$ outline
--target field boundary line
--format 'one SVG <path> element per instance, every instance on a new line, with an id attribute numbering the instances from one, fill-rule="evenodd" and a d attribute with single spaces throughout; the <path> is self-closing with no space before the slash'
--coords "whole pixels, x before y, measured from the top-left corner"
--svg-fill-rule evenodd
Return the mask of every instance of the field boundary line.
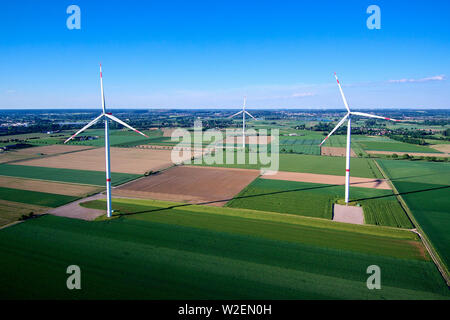
<path id="1" fill-rule="evenodd" d="M 0 177 L 8 177 L 25 179 L 39 181 L 53 182 L 60 183 L 70 184 L 77 185 L 88 186 L 105 187 L 102 185 L 88 184 L 80 183 L 76 183 L 60 181 L 43 179 L 29 178 L 25 177 L 21 177 L 5 175 L 0 175 Z"/>
<path id="2" fill-rule="evenodd" d="M 22 177 L 10 176 L 4 175 L 0 175 L 0 177 L 4 177 L 17 179 L 26 180 L 33 180 L 38 181 L 51 182 L 61 184 L 65 184 L 77 186 L 77 185 L 86 186 L 100 187 L 104 187 L 104 186 L 88 184 L 79 183 L 69 182 L 59 181 L 49 180 L 30 178 Z"/>
<path id="3" fill-rule="evenodd" d="M 18 159 L 5 162 L 3 163 L 6 164 L 11 164 L 19 162 L 28 161 L 39 159 L 43 159 L 61 155 L 73 153 L 90 150 L 91 149 L 95 149 L 95 147 L 90 147 L 92 148 L 89 148 L 77 150 L 68 151 L 60 153 L 52 154 L 47 154 L 30 158 L 28 159 Z M 50 145 L 41 145 L 37 146 L 34 147 L 48 146 L 52 146 Z M 58 145 L 60 144 L 55 144 Z"/>
<path id="4" fill-rule="evenodd" d="M 235 209 L 239 209 L 237 208 L 229 207 L 228 204 L 230 204 L 242 194 L 246 191 L 247 191 L 251 184 L 255 182 L 256 180 L 261 178 L 262 174 L 260 173 L 259 175 L 248 184 L 229 200 L 222 206 L 225 207 Z"/>
<path id="5" fill-rule="evenodd" d="M 126 196 L 114 196 L 113 199 L 136 200 L 144 202 L 149 201 L 159 203 L 150 205 L 166 209 L 169 208 L 173 209 L 182 208 L 185 210 L 198 212 L 194 207 L 200 207 L 202 212 L 204 209 L 207 213 L 223 215 L 231 215 L 219 209 L 224 209 L 227 211 L 237 213 L 232 215 L 237 215 L 243 218 L 261 220 L 267 220 L 268 217 L 284 217 L 292 220 L 291 221 L 286 221 L 276 220 L 282 223 L 306 225 L 317 228 L 332 230 L 339 230 L 356 233 L 374 235 L 380 237 L 411 240 L 403 237 L 394 236 L 389 232 L 398 232 L 412 234 L 411 229 L 407 229 L 387 226 L 366 225 L 357 225 L 315 217 L 302 216 L 294 214 L 265 211 L 252 209 L 229 207 L 226 206 L 220 207 L 205 206 L 204 203 L 187 203 L 163 200 L 145 199 Z M 380 231 L 380 229 L 389 234 L 375 234 L 371 231 Z M 325 223 L 319 226 L 317 225 L 312 226 L 307 222 L 312 222 Z M 252 216 L 257 215 L 258 217 L 241 216 L 241 213 L 247 213 Z M 98 199 L 101 201 L 107 201 L 104 199 Z M 293 220 L 298 222 L 297 224 L 292 221 Z"/>
<path id="6" fill-rule="evenodd" d="M 413 232 L 418 235 L 431 257 L 436 266 L 449 287 L 450 287 L 450 279 L 449 272 L 442 260 L 442 259 L 428 238 L 426 234 L 420 226 L 409 207 L 407 205 L 405 201 L 401 196 L 397 189 L 385 172 L 376 160 L 374 161 L 376 165 L 385 178 L 391 185 L 393 189 L 395 195 L 398 200 L 415 228 L 409 231 Z"/>
<path id="7" fill-rule="evenodd" d="M 0 230 L 16 225 L 25 222 L 22 220 L 17 220 L 19 221 L 15 221 L 7 224 L 3 226 L 0 226 Z"/>

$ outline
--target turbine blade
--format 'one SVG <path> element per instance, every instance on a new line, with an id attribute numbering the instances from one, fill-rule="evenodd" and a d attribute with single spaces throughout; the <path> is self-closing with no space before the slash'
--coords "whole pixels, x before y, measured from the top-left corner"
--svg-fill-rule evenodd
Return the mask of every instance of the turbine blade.
<path id="1" fill-rule="evenodd" d="M 258 120 L 253 116 L 248 112 L 246 111 L 244 112 L 255 120 Z"/>
<path id="2" fill-rule="evenodd" d="M 345 96 L 342 89 L 341 85 L 337 76 L 336 73 L 334 73 L 339 89 L 345 106 L 348 112 L 350 112 L 350 110 Z"/>
<path id="3" fill-rule="evenodd" d="M 66 143 L 82 132 L 96 123 L 100 118 L 104 116 L 103 112 L 102 114 L 90 122 L 80 130 L 73 135 L 64 142 L 65 143 Z"/>
<path id="4" fill-rule="evenodd" d="M 380 116 L 375 115 L 366 113 L 358 112 L 351 112 L 351 114 L 366 117 L 377 118 L 387 120 L 396 121 L 398 122 L 399 120 L 394 119 L 386 117 Z"/>
<path id="5" fill-rule="evenodd" d="M 241 114 L 243 111 L 244 110 L 242 110 L 238 112 L 228 117 L 228 118 L 232 118 L 237 115 Z"/>
<path id="6" fill-rule="evenodd" d="M 113 120 L 126 127 L 136 132 L 137 133 L 142 135 L 148 138 L 148 136 L 147 135 L 132 127 L 126 123 L 116 117 L 111 115 L 111 114 L 106 113 L 105 116 L 106 116 L 112 120 Z"/>
<path id="7" fill-rule="evenodd" d="M 106 113 L 105 108 L 105 103 L 104 92 L 103 85 L 102 70 L 102 66 L 100 62 L 100 74 L 101 90 L 102 105 L 102 109 L 104 114 Z"/>
<path id="8" fill-rule="evenodd" d="M 321 146 L 335 131 L 344 123 L 347 118 L 348 118 L 349 114 L 346 114 L 340 121 L 336 126 L 328 135 L 320 144 L 319 146 Z"/>

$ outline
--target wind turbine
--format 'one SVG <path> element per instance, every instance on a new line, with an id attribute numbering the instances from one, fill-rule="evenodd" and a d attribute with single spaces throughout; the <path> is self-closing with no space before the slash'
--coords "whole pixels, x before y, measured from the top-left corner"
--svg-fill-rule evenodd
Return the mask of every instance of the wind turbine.
<path id="1" fill-rule="evenodd" d="M 378 116 L 370 114 L 360 112 L 356 112 L 350 111 L 347 101 L 344 94 L 340 82 L 335 72 L 335 76 L 343 101 L 345 106 L 347 110 L 347 113 L 340 121 L 336 126 L 320 144 L 320 146 L 348 119 L 347 128 L 346 155 L 346 167 L 345 190 L 345 203 L 348 204 L 349 200 L 349 195 L 350 173 L 350 155 L 351 147 L 350 149 L 351 141 L 351 119 L 352 115 L 388 120 L 395 121 L 400 121 L 386 117 Z"/>
<path id="2" fill-rule="evenodd" d="M 244 98 L 243 109 L 240 111 L 234 114 L 227 118 L 233 118 L 233 117 L 242 113 L 243 121 L 242 132 L 243 138 L 242 145 L 243 143 L 242 147 L 245 148 L 245 116 L 246 114 L 250 116 L 251 117 L 256 120 L 257 119 L 250 114 L 250 113 L 245 110 L 246 104 L 246 98 L 244 95 Z"/>
<path id="3" fill-rule="evenodd" d="M 103 86 L 102 71 L 102 67 L 100 63 L 100 83 L 101 87 L 102 109 L 102 114 L 97 117 L 65 141 L 64 143 L 66 143 L 82 132 L 96 123 L 102 118 L 104 118 L 105 128 L 105 147 L 106 169 L 106 179 L 107 201 L 107 217 L 111 217 L 112 213 L 111 204 L 111 181 L 110 158 L 109 130 L 109 119 L 113 120 L 126 127 L 148 138 L 148 136 L 127 124 L 111 114 L 106 112 L 105 105 L 105 100 Z"/>

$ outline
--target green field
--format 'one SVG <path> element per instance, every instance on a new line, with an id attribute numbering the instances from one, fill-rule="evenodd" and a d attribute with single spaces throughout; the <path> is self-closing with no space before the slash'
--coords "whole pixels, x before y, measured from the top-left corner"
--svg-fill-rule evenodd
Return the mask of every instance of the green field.
<path id="1" fill-rule="evenodd" d="M 346 146 L 346 135 L 337 135 L 333 134 L 325 143 L 323 146 L 328 147 L 338 147 L 345 148 Z M 353 149 L 354 147 L 354 145 L 353 145 L 355 142 L 354 136 L 352 136 L 352 142 L 351 140 L 352 146 Z M 323 136 L 322 140 L 326 137 L 324 136 Z"/>
<path id="2" fill-rule="evenodd" d="M 346 148 L 346 135 L 337 135 L 333 134 L 322 146 L 325 147 L 335 147 Z M 351 144 L 351 148 L 358 156 L 360 153 L 365 154 L 364 150 L 362 149 L 360 143 L 359 145 L 359 140 L 362 136 L 363 137 L 367 139 L 373 139 L 365 136 L 352 135 Z M 322 140 L 326 137 L 324 136 L 323 135 Z"/>
<path id="3" fill-rule="evenodd" d="M 295 154 L 279 154 L 279 171 L 300 172 L 345 176 L 345 157 L 335 157 Z M 381 174 L 374 164 L 373 159 L 361 158 L 351 158 L 351 170 L 352 176 L 370 178 L 382 178 Z M 244 164 L 237 164 L 237 153 L 234 154 L 234 164 L 225 164 L 226 156 L 224 151 L 223 160 L 222 160 L 224 164 L 214 164 L 211 166 L 238 168 L 257 169 L 270 167 L 267 165 L 262 165 L 258 160 L 257 164 L 250 164 L 248 152 L 246 155 L 246 159 Z M 202 165 L 208 165 L 206 161 L 204 160 Z"/>
<path id="4" fill-rule="evenodd" d="M 363 149 L 373 151 L 385 151 L 400 152 L 423 153 L 436 153 L 438 157 L 440 152 L 430 147 L 412 144 L 400 142 L 393 140 L 387 141 L 360 141 L 359 143 Z"/>
<path id="5" fill-rule="evenodd" d="M 379 164 L 390 178 L 412 212 L 415 218 L 434 246 L 448 267 L 450 266 L 450 189 L 450 164 L 446 163 L 418 162 L 395 160 L 378 160 Z"/>
<path id="6" fill-rule="evenodd" d="M 10 201 L 23 203 L 27 204 L 36 205 L 47 207 L 57 207 L 76 200 L 78 197 L 48 193 L 16 189 L 0 187 L 0 199 Z"/>
<path id="7" fill-rule="evenodd" d="M 115 129 L 110 131 L 110 145 L 117 147 L 126 147 L 149 143 L 150 140 L 162 137 L 162 131 L 158 130 L 147 130 L 142 132 L 150 136 L 148 138 L 129 130 L 119 130 Z M 70 144 L 81 145 L 96 146 L 100 147 L 105 145 L 104 134 L 104 130 L 88 130 L 79 135 L 81 136 L 88 136 L 99 137 L 93 140 L 79 141 L 71 141 Z"/>
<path id="8" fill-rule="evenodd" d="M 23 298 L 48 299 L 239 299 L 449 299 L 448 290 L 432 262 L 419 250 L 420 244 L 411 232 L 380 227 L 356 226 L 290 215 L 256 212 L 249 210 L 179 205 L 153 201 L 120 199 L 113 202 L 115 208 L 122 216 L 109 221 L 86 222 L 47 215 L 0 231 L 0 299 L 18 299 Z M 82 290 L 66 290 L 66 267 L 73 264 L 79 265 L 82 271 Z M 366 286 L 366 267 L 375 264 L 381 267 L 382 273 L 382 290 L 368 290 Z M 105 201 L 90 202 L 89 207 L 104 208 Z"/>
<path id="9" fill-rule="evenodd" d="M 227 207 L 252 209 L 257 210 L 295 214 L 306 216 L 330 219 L 332 218 L 332 206 L 335 199 L 331 194 L 336 188 L 343 188 L 335 186 L 309 183 L 287 181 L 263 179 L 256 179 L 244 189 L 233 199 L 227 203 Z"/>
<path id="10" fill-rule="evenodd" d="M 393 140 L 383 136 L 377 137 L 372 137 L 360 135 L 352 135 L 351 147 L 356 154 L 363 153 L 364 155 L 364 151 L 385 151 L 400 152 L 423 153 L 434 153 L 438 156 L 440 152 L 430 147 L 412 144 L 405 143 Z M 332 135 L 323 146 L 328 147 L 346 147 L 346 135 Z"/>
<path id="11" fill-rule="evenodd" d="M 26 142 L 30 142 L 34 140 L 44 139 L 49 137 L 49 135 L 45 133 L 26 133 L 24 134 L 8 135 L 0 137 L 0 143 L 12 139 L 25 140 L 29 140 Z M 11 144 L 11 142 L 8 142 L 8 144 Z"/>
<path id="12" fill-rule="evenodd" d="M 363 207 L 364 215 L 364 222 L 367 224 L 396 227 L 402 228 L 411 229 L 413 226 L 407 215 L 397 200 L 393 197 L 389 197 L 382 200 L 378 199 L 366 200 L 360 201 Z"/>
<path id="13" fill-rule="evenodd" d="M 227 203 L 227 207 L 241 208 L 286 213 L 319 218 L 332 219 L 333 209 L 333 204 L 339 199 L 344 198 L 344 186 L 340 186 L 310 183 L 265 179 L 256 179 L 236 196 L 234 199 Z M 351 200 L 355 200 L 363 206 L 364 214 L 366 223 L 380 225 L 396 227 L 408 228 L 412 227 L 406 215 L 397 201 L 390 190 L 382 190 L 365 188 L 351 187 L 350 190 Z"/>
<path id="14" fill-rule="evenodd" d="M 23 140 L 23 142 L 37 146 L 53 144 L 58 144 L 62 143 L 68 137 L 70 133 L 67 131 L 57 133 L 53 134 L 41 133 L 31 133 L 23 134 L 9 135 L 0 137 L 0 145 L 7 145 L 16 143 L 14 142 L 4 142 L 7 140 L 12 139 Z"/>
<path id="15" fill-rule="evenodd" d="M 148 130 L 142 131 L 150 137 L 147 138 L 132 131 L 126 130 L 110 130 L 110 145 L 116 147 L 134 147 L 134 146 L 150 144 L 150 145 L 173 146 L 179 143 L 176 141 L 172 141 L 170 136 L 164 138 L 162 130 Z M 96 146 L 104 146 L 105 143 L 104 138 L 104 130 L 87 130 L 86 133 L 81 134 L 80 136 L 96 136 L 98 139 L 82 141 L 73 141 L 69 144 Z M 195 145 L 196 141 L 194 141 L 194 132 L 190 132 L 191 138 L 191 145 Z M 203 141 L 206 146 L 208 141 Z"/>
<path id="16" fill-rule="evenodd" d="M 26 142 L 33 144 L 34 146 L 49 145 L 55 144 L 59 144 L 63 143 L 64 139 L 65 138 L 59 137 L 50 137 L 46 138 L 42 138 L 34 140 L 29 140 Z"/>
<path id="17" fill-rule="evenodd" d="M 105 173 L 102 171 L 98 171 L 78 170 L 31 166 L 4 164 L 0 164 L 0 175 L 7 176 L 26 178 L 42 180 L 54 181 L 74 183 L 94 185 L 101 186 L 105 186 Z M 118 185 L 137 178 L 141 176 L 136 174 L 116 173 L 112 172 L 111 175 L 111 181 L 112 185 Z"/>
<path id="18" fill-rule="evenodd" d="M 322 140 L 316 139 L 305 139 L 294 137 L 282 137 L 280 139 L 279 148 L 280 152 L 285 153 L 289 152 L 305 154 L 320 155 L 320 149 L 319 145 Z"/>

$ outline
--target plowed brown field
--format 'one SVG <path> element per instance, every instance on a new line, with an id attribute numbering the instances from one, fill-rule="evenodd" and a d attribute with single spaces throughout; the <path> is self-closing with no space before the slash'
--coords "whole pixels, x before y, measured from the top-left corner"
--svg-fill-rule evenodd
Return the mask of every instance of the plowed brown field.
<path id="1" fill-rule="evenodd" d="M 7 151 L 9 152 L 4 152 L 0 153 L 0 163 L 4 163 L 14 161 L 18 161 L 32 158 L 39 157 L 36 155 L 30 155 L 17 153 L 16 151 Z"/>
<path id="2" fill-rule="evenodd" d="M 242 190 L 242 189 L 259 176 L 259 170 L 253 170 L 239 169 L 185 166 L 178 166 L 157 174 L 142 178 L 113 189 L 113 195 L 131 197 L 182 202 L 195 203 L 211 202 L 210 205 L 222 206 Z"/>

